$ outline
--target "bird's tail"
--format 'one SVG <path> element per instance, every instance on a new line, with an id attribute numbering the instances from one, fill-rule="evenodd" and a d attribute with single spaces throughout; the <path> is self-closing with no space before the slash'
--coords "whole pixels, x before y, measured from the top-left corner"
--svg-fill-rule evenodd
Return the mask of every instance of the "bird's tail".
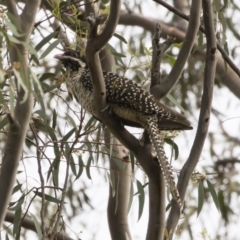
<path id="1" fill-rule="evenodd" d="M 169 186 L 174 199 L 176 200 L 180 208 L 182 207 L 182 202 L 173 176 L 172 169 L 171 165 L 170 165 L 166 156 L 165 153 L 163 146 L 163 141 L 160 136 L 159 134 L 159 130 L 157 124 L 157 117 L 155 116 L 149 116 L 147 120 L 148 122 L 148 131 L 151 142 L 154 147 L 157 154 L 159 164 L 165 179 L 167 187 L 168 186 Z"/>

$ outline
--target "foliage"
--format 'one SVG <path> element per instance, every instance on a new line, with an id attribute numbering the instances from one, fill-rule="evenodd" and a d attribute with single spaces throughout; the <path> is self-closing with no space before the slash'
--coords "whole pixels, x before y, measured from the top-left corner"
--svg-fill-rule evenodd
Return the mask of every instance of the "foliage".
<path id="1" fill-rule="evenodd" d="M 13 18 L 6 13 L 6 9 L 1 7 L 1 21 L 0 42 L 1 46 L 0 87 L 0 136 L 1 140 L 0 151 L 4 152 L 4 142 L 8 136 L 9 124 L 8 114 L 13 114 L 16 103 L 16 89 L 20 86 L 27 92 L 31 92 L 35 100 L 31 118 L 15 186 L 12 192 L 12 198 L 8 210 L 15 214 L 12 225 L 4 224 L 6 239 L 11 236 L 15 239 L 28 236 L 21 225 L 25 218 L 29 217 L 33 220 L 39 239 L 41 239 L 43 221 L 48 229 L 54 228 L 58 217 L 60 221 L 59 230 L 81 237 L 78 231 L 90 231 L 87 220 L 82 218 L 78 229 L 71 229 L 70 223 L 74 221 L 79 222 L 78 215 L 82 212 L 95 210 L 96 205 L 93 194 L 89 192 L 90 183 L 98 185 L 98 178 L 107 178 L 113 190 L 113 196 L 118 195 L 118 181 L 114 172 L 109 169 L 107 157 L 113 155 L 112 148 L 104 145 L 103 125 L 86 113 L 76 102 L 64 83 L 62 66 L 52 62 L 54 54 L 67 48 L 82 47 L 84 42 L 82 38 L 88 34 L 89 26 L 82 18 L 78 5 L 58 1 L 56 5 L 52 6 L 53 10 L 40 11 L 38 18 L 44 16 L 43 21 L 37 23 L 31 35 L 31 43 L 19 41 L 15 36 L 19 37 L 23 34 Z M 237 195 L 239 196 L 239 182 L 235 177 L 240 171 L 234 166 L 239 163 L 239 148 L 239 138 L 233 137 L 230 132 L 224 128 L 223 119 L 229 118 L 232 113 L 224 113 L 221 107 L 216 102 L 213 106 L 213 121 L 216 126 L 211 128 L 208 140 L 208 145 L 202 159 L 208 159 L 201 165 L 201 172 L 205 173 L 204 177 L 192 178 L 198 185 L 190 182 L 185 205 L 187 209 L 179 226 L 187 233 L 191 235 L 191 220 L 197 218 L 206 217 L 207 211 L 204 206 L 210 207 L 213 205 L 220 210 L 222 217 L 219 221 L 219 226 L 230 223 L 235 224 L 234 215 Z M 118 29 L 113 38 L 105 49 L 115 58 L 117 72 L 126 75 L 143 86 L 150 75 L 149 69 L 151 58 L 150 36 L 143 27 L 137 34 L 133 31 L 129 33 L 126 26 Z M 183 109 L 192 115 L 191 119 L 195 127 L 201 98 L 203 72 L 204 66 L 200 58 L 191 56 L 179 82 L 171 93 L 164 101 L 167 105 Z M 215 22 L 220 38 L 220 43 L 232 58 L 237 55 L 237 44 L 230 46 L 227 41 L 228 37 L 227 31 L 231 31 L 238 40 L 235 22 L 227 15 L 227 10 L 236 15 L 239 11 L 233 0 L 228 8 L 226 2 L 216 1 L 215 6 Z M 132 177 L 129 201 L 129 211 L 137 211 L 137 216 L 133 221 L 137 221 L 142 217 L 145 207 L 148 181 L 145 177 L 144 173 L 130 153 L 129 157 L 132 168 Z M 28 84 L 21 71 L 21 63 L 14 63 L 11 69 L 9 59 L 9 51 L 15 44 L 22 44 L 29 52 L 29 73 L 31 80 Z M 173 168 L 179 167 L 185 160 L 191 144 L 190 140 L 193 135 L 186 133 L 183 146 L 179 146 L 176 140 L 165 139 L 170 154 L 176 161 Z M 181 44 L 174 44 L 164 56 L 161 70 L 163 79 L 166 77 L 178 54 Z M 229 90 L 216 77 L 216 98 L 224 97 L 227 104 L 232 106 Z M 201 51 L 205 49 L 204 36 L 199 32 L 198 39 L 199 46 L 194 51 Z M 211 232 L 213 239 L 219 239 L 228 232 L 227 226 L 223 233 Z M 124 164 L 120 158 L 115 161 L 120 170 L 124 169 Z M 141 4 L 136 4 L 139 13 L 144 13 Z M 63 218 L 58 216 L 60 205 L 63 209 Z M 108 5 L 103 8 L 103 14 L 108 14 Z M 138 210 L 133 209 L 133 204 L 138 201 Z M 63 17 L 63 12 L 69 12 L 68 19 Z M 198 226 L 203 229 L 207 226 Z M 128 7 L 132 9 L 130 2 Z M 54 21 L 48 17 L 54 17 Z"/>

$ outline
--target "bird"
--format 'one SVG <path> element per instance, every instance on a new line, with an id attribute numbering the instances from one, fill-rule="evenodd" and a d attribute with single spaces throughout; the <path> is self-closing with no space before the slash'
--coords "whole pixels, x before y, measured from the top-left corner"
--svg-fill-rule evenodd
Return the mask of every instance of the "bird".
<path id="1" fill-rule="evenodd" d="M 188 130 L 192 129 L 191 123 L 189 121 L 185 116 L 159 102 L 151 94 L 136 83 L 127 78 L 111 72 L 103 71 L 103 75 L 106 89 L 106 101 L 111 113 L 123 124 L 127 126 L 140 127 L 144 129 L 148 132 L 150 140 L 156 152 L 161 171 L 162 171 L 167 186 L 169 186 L 173 197 L 181 209 L 182 205 L 182 201 L 177 188 L 172 171 L 172 168 L 167 159 L 163 146 L 163 140 L 159 133 L 160 131 L 167 130 Z M 93 86 L 89 69 L 85 57 L 80 55 L 79 51 L 73 50 L 69 50 L 61 54 L 54 55 L 54 58 L 60 60 L 66 70 L 66 83 L 81 106 L 84 109 L 97 119 L 100 119 L 96 109 L 93 94 Z"/>

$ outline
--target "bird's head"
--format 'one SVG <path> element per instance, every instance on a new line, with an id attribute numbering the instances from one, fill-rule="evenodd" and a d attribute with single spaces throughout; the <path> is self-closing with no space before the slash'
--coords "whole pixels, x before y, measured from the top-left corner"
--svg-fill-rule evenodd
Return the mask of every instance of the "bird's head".
<path id="1" fill-rule="evenodd" d="M 84 57 L 80 57 L 80 55 L 78 51 L 70 50 L 68 51 L 67 51 L 62 54 L 58 54 L 53 57 L 59 60 L 60 60 L 66 69 L 74 72 L 75 71 L 79 71 L 79 69 L 87 68 L 86 67 L 86 61 Z"/>

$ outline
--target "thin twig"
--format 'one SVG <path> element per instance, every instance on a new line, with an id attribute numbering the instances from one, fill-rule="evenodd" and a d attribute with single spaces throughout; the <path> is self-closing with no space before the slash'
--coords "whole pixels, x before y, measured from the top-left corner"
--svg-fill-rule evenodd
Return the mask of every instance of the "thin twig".
<path id="1" fill-rule="evenodd" d="M 69 174 L 70 162 L 71 155 L 75 145 L 78 143 L 78 138 L 79 140 L 80 133 L 82 129 L 82 123 L 81 121 L 77 132 L 76 135 L 75 139 L 68 152 L 66 158 L 66 168 L 65 179 L 62 194 L 61 201 L 59 206 L 58 215 L 54 226 L 53 229 L 50 240 L 53 240 L 57 232 L 57 228 L 61 217 L 62 209 L 63 211 L 64 202 L 66 194 L 68 183 Z"/>
<path id="2" fill-rule="evenodd" d="M 31 123 L 30 126 L 31 129 L 36 142 L 36 151 L 38 167 L 38 171 L 40 179 L 41 185 L 42 196 L 41 199 L 41 208 L 40 213 L 41 221 L 42 239 L 43 240 L 45 240 L 45 221 L 44 217 L 45 201 L 45 186 L 43 174 L 42 175 L 41 160 L 40 149 L 38 139 L 38 135 L 36 130 L 34 124 Z"/>

